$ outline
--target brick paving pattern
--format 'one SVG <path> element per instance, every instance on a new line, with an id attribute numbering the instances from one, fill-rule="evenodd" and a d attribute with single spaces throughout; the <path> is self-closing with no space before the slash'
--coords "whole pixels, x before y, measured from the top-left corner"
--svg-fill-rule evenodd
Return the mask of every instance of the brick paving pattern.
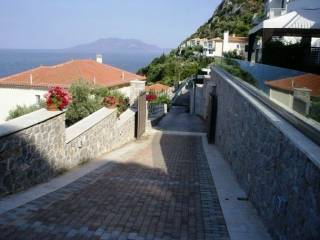
<path id="1" fill-rule="evenodd" d="M 191 136 L 159 135 L 145 151 L 151 152 L 151 156 L 147 157 L 152 164 L 144 164 L 144 162 L 113 163 L 107 164 L 61 189 L 46 195 L 22 206 L 0 215 L 0 239 L 37 239 L 41 240 L 62 239 L 74 239 L 165 240 L 181 239 L 185 240 L 220 239 L 229 239 L 228 233 L 210 171 L 202 148 L 201 137 Z M 143 150 L 139 155 L 144 156 Z"/>

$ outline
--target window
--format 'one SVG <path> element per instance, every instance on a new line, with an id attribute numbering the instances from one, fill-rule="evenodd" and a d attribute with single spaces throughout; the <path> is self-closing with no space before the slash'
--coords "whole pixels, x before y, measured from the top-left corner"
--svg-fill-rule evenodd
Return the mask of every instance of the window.
<path id="1" fill-rule="evenodd" d="M 36 104 L 40 105 L 41 101 L 41 99 L 40 95 L 35 95 L 36 99 Z"/>

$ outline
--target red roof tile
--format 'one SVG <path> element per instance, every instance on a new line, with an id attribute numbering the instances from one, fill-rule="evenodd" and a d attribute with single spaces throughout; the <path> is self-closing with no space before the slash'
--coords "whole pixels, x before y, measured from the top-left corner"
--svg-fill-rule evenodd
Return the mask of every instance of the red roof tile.
<path id="1" fill-rule="evenodd" d="M 294 88 L 306 88 L 310 90 L 311 90 L 311 96 L 320 96 L 320 75 L 312 74 L 303 74 L 303 75 L 272 81 L 266 81 L 265 84 L 270 87 L 275 89 L 282 90 L 290 92 L 293 92 Z"/>
<path id="2" fill-rule="evenodd" d="M 146 78 L 112 66 L 98 63 L 92 60 L 73 60 L 54 66 L 42 66 L 30 70 L 6 77 L 0 79 L 0 86 L 9 86 L 32 87 L 46 88 L 57 85 L 67 88 L 74 82 L 82 79 L 99 86 L 111 87 L 113 86 L 126 85 L 132 80 L 143 80 Z"/>

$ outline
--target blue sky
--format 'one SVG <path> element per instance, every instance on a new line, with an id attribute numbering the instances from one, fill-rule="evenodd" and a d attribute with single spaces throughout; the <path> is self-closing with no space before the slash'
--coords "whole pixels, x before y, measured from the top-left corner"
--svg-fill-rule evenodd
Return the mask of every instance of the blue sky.
<path id="1" fill-rule="evenodd" d="M 161 47 L 174 47 L 193 32 L 211 16 L 214 10 L 221 0 L 0 0 L 0 48 L 24 48 L 39 49 L 62 48 L 92 41 L 102 38 L 112 37 L 129 38 L 136 38 Z"/>

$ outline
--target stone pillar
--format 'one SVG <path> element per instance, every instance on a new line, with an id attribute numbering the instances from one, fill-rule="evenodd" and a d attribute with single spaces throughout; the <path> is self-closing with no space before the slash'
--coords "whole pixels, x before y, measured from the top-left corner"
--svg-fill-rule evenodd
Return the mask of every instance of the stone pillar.
<path id="1" fill-rule="evenodd" d="M 145 81 L 137 80 L 133 80 L 131 81 L 130 82 L 130 105 L 133 105 L 135 102 L 140 93 L 145 91 Z"/>

